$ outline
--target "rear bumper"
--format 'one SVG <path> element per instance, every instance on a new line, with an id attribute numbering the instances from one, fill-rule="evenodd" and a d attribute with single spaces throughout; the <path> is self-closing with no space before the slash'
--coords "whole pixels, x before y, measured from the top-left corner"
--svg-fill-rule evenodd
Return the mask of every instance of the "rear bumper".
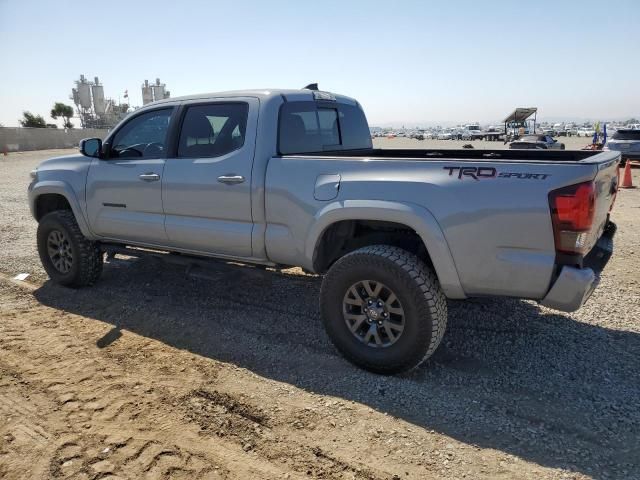
<path id="1" fill-rule="evenodd" d="M 589 254 L 585 257 L 582 268 L 563 266 L 556 280 L 546 296 L 540 303 L 547 307 L 567 312 L 578 310 L 588 299 L 599 283 L 600 274 L 611 257 L 613 250 L 613 239 L 616 229 L 615 223 L 609 222 L 603 234 Z"/>

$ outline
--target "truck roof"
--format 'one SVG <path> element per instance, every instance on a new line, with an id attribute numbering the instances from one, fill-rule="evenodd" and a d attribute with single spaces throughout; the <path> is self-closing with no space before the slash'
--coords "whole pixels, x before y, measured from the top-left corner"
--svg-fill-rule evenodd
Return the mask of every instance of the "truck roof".
<path id="1" fill-rule="evenodd" d="M 240 90 L 216 92 L 196 94 L 159 100 L 148 104 L 143 107 L 145 109 L 149 107 L 165 104 L 179 103 L 184 101 L 226 98 L 245 97 L 253 97 L 267 100 L 273 98 L 283 96 L 289 101 L 309 101 L 314 100 L 314 92 L 329 94 L 338 101 L 345 103 L 358 104 L 355 99 L 341 95 L 323 91 L 317 91 L 306 89 L 250 89 L 248 90 Z"/>

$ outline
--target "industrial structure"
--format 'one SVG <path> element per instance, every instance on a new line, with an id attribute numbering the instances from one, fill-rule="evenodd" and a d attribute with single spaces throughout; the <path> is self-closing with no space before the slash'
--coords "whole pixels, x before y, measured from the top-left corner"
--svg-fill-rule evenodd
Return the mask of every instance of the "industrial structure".
<path id="1" fill-rule="evenodd" d="M 149 84 L 148 80 L 145 80 L 142 86 L 142 92 L 143 106 L 154 101 L 170 98 L 170 92 L 166 89 L 166 85 L 160 83 L 160 79 L 156 77 L 156 82 L 153 86 Z"/>
<path id="2" fill-rule="evenodd" d="M 116 125 L 129 111 L 129 103 L 124 103 L 121 104 L 110 98 L 105 98 L 104 91 L 104 87 L 99 81 L 98 77 L 95 77 L 93 82 L 87 80 L 84 75 L 80 75 L 80 79 L 75 81 L 76 87 L 72 89 L 72 93 L 70 98 L 74 101 L 81 124 L 82 128 L 110 128 Z"/>
<path id="3" fill-rule="evenodd" d="M 98 77 L 94 77 L 93 82 L 87 80 L 84 75 L 80 75 L 80 79 L 75 81 L 76 87 L 72 89 L 72 93 L 70 97 L 74 102 L 82 128 L 111 128 L 124 118 L 130 110 L 128 91 L 124 94 L 125 103 L 109 98 L 105 98 L 104 87 L 100 82 Z M 155 100 L 170 98 L 170 93 L 157 77 L 155 84 L 150 85 L 147 79 L 142 86 L 142 92 L 143 106 Z"/>

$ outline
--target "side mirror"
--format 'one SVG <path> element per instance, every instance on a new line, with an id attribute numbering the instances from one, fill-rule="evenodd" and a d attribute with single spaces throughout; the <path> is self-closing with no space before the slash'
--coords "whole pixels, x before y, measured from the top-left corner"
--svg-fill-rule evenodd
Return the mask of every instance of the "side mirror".
<path id="1" fill-rule="evenodd" d="M 88 138 L 80 141 L 79 149 L 82 154 L 89 157 L 100 158 L 102 149 L 102 140 L 99 138 Z"/>

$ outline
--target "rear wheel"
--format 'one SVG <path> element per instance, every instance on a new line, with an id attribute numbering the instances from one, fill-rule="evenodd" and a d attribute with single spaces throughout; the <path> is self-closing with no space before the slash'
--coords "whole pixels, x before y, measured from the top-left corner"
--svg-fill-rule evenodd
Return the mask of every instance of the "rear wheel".
<path id="1" fill-rule="evenodd" d="M 39 255 L 44 268 L 52 281 L 61 285 L 77 287 L 92 285 L 96 282 L 102 272 L 103 260 L 103 255 L 97 242 L 90 241 L 83 236 L 72 212 L 67 210 L 49 212 L 39 222 L 37 233 L 37 243 Z"/>
<path id="2" fill-rule="evenodd" d="M 446 327 L 447 313 L 446 299 L 433 272 L 416 256 L 400 248 L 386 245 L 378 245 L 359 249 L 338 260 L 324 278 L 321 291 L 321 313 L 326 330 L 332 341 L 345 357 L 355 364 L 373 372 L 391 374 L 409 370 L 416 367 L 432 355 L 441 341 Z"/>

